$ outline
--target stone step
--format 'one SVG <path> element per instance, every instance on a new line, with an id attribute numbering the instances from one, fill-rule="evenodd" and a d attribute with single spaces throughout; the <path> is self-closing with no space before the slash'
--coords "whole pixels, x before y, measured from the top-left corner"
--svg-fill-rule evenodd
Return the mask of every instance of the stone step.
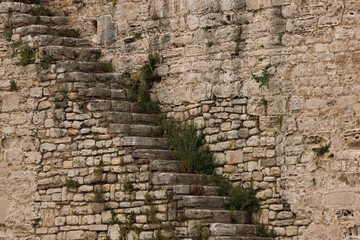
<path id="1" fill-rule="evenodd" d="M 122 137 L 121 140 L 121 145 L 124 147 L 149 147 L 160 148 L 164 148 L 167 146 L 165 142 L 167 140 L 163 138 L 146 137 L 136 136 L 128 136 L 126 137 Z"/>
<path id="2" fill-rule="evenodd" d="M 52 26 L 42 25 L 36 25 L 32 24 L 34 25 L 30 25 L 14 28 L 14 35 L 18 34 L 23 35 L 52 35 L 57 36 L 66 37 L 64 34 L 67 28 L 63 27 Z"/>
<path id="3" fill-rule="evenodd" d="M 37 47 L 46 46 L 58 46 L 77 47 L 91 47 L 91 43 L 86 39 L 79 38 L 63 37 L 56 36 L 52 35 L 37 35 L 35 36 L 27 35 L 23 37 L 22 36 L 23 43 L 33 43 L 34 46 L 39 46 Z"/>
<path id="4" fill-rule="evenodd" d="M 153 149 L 137 149 L 133 151 L 132 156 L 137 159 L 172 159 L 173 150 Z"/>
<path id="5" fill-rule="evenodd" d="M 30 13 L 32 9 L 32 7 L 36 7 L 40 5 L 32 5 L 23 3 L 15 2 L 2 1 L 0 4 L 0 13 L 10 13 L 14 12 L 25 13 Z"/>
<path id="6" fill-rule="evenodd" d="M 88 104 L 87 105 L 87 109 L 92 112 L 101 111 L 124 112 L 140 112 L 140 110 L 136 103 L 128 102 L 129 101 L 110 100 L 98 99 L 94 99 L 92 100 L 87 100 Z"/>
<path id="7" fill-rule="evenodd" d="M 51 56 L 52 60 L 57 61 L 72 60 L 83 61 L 87 61 L 89 62 L 93 61 L 97 61 L 96 53 L 97 54 L 101 54 L 101 49 L 97 48 L 72 47 L 58 46 L 48 46 L 44 47 L 40 47 L 40 54 Z"/>
<path id="8" fill-rule="evenodd" d="M 67 72 L 76 72 L 97 73 L 104 73 L 104 67 L 103 69 L 104 63 L 102 62 L 93 62 L 79 61 L 71 60 L 68 60 L 64 61 L 57 61 L 56 64 L 56 68 L 59 69 L 59 68 L 63 69 Z"/>
<path id="9" fill-rule="evenodd" d="M 64 80 L 67 82 L 98 82 L 106 84 L 109 86 L 108 83 L 117 83 L 117 85 L 119 85 L 118 83 L 123 76 L 122 74 L 116 73 L 93 73 L 68 71 L 64 75 Z"/>
<path id="10" fill-rule="evenodd" d="M 201 184 L 185 185 L 177 185 L 173 187 L 173 193 L 176 195 L 198 195 L 213 196 L 217 196 L 218 194 L 218 187 L 212 186 L 205 186 L 200 183 Z"/>
<path id="11" fill-rule="evenodd" d="M 240 224 L 220 223 L 212 223 L 209 228 L 212 236 L 235 236 L 244 235 L 242 234 L 248 235 L 255 234 L 255 225 L 251 224 Z"/>
<path id="12" fill-rule="evenodd" d="M 186 219 L 193 220 L 200 220 L 207 223 L 231 223 L 231 218 L 236 221 L 236 223 L 240 224 L 244 224 L 248 222 L 247 213 L 248 212 L 242 211 L 218 210 L 198 209 L 186 209 L 184 213 Z"/>
<path id="13" fill-rule="evenodd" d="M 40 16 L 38 17 L 31 14 L 18 13 L 14 13 L 12 17 L 12 23 L 13 27 L 15 27 L 21 25 L 34 25 L 34 24 L 51 26 L 58 25 L 58 26 L 62 25 L 66 25 L 69 23 L 69 19 L 67 17 L 59 16 Z"/>
<path id="14" fill-rule="evenodd" d="M 152 180 L 151 180 L 154 185 L 180 185 L 193 184 L 197 184 L 201 183 L 201 176 L 197 174 L 179 173 L 175 173 L 157 172 L 152 174 Z"/>
<path id="15" fill-rule="evenodd" d="M 159 116 L 160 115 L 154 114 L 148 114 L 136 113 L 116 112 L 108 112 L 106 115 L 109 122 L 114 123 L 138 123 L 155 124 Z"/>
<path id="16" fill-rule="evenodd" d="M 181 201 L 179 203 L 184 209 L 187 208 L 207 209 L 216 209 L 223 208 L 228 198 L 229 197 L 217 196 L 183 196 Z"/>
<path id="17" fill-rule="evenodd" d="M 80 97 L 91 98 L 110 99 L 118 99 L 116 100 L 126 99 L 126 90 L 120 89 L 108 89 L 111 88 L 111 84 L 109 84 L 109 88 L 101 86 L 105 84 L 98 84 L 99 87 L 92 87 L 88 85 L 94 85 L 92 84 L 84 84 L 83 82 L 82 86 L 83 84 L 84 89 L 78 89 L 78 94 Z"/>
<path id="18" fill-rule="evenodd" d="M 155 160 L 150 162 L 150 171 L 155 172 L 179 172 L 178 160 Z"/>
<path id="19" fill-rule="evenodd" d="M 151 136 L 159 132 L 159 127 L 150 125 L 138 124 L 117 124 L 111 123 L 110 126 L 110 133 L 113 134 L 122 134 L 128 136 Z"/>

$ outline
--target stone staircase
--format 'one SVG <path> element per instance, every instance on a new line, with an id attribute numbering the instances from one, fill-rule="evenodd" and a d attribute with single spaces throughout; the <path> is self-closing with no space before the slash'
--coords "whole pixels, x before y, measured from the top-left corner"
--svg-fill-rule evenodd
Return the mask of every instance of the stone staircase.
<path id="1" fill-rule="evenodd" d="M 175 234 L 181 239 L 207 239 L 199 237 L 199 226 L 209 233 L 208 240 L 265 240 L 273 238 L 257 237 L 255 226 L 247 221 L 246 212 L 225 210 L 226 197 L 218 196 L 217 187 L 202 185 L 203 176 L 195 174 L 181 173 L 176 160 L 172 159 L 172 152 L 167 149 L 165 139 L 150 136 L 159 128 L 156 126 L 157 114 L 142 114 L 136 104 L 127 100 L 127 90 L 121 88 L 122 74 L 104 71 L 104 62 L 97 57 L 101 52 L 101 48 L 94 48 L 88 40 L 80 38 L 65 37 L 64 33 L 69 26 L 69 19 L 61 16 L 43 17 L 38 17 L 30 15 L 32 6 L 27 4 L 6 2 L 9 9 L 13 8 L 19 11 L 12 11 L 13 42 L 21 39 L 23 43 L 40 50 L 39 54 L 47 55 L 52 57 L 52 62 L 49 69 L 40 69 L 40 81 L 52 83 L 49 87 L 49 98 L 43 101 L 50 101 L 51 107 L 55 105 L 54 118 L 61 122 L 60 126 L 64 126 L 71 121 L 71 125 L 78 124 L 79 132 L 73 134 L 72 138 L 76 139 L 82 136 L 92 137 L 89 132 L 96 133 L 93 139 L 98 140 L 107 134 L 120 138 L 120 146 L 130 154 L 136 165 L 142 166 L 149 171 L 149 178 L 144 180 L 145 188 L 140 190 L 135 188 L 134 196 L 140 195 L 144 192 L 154 195 L 156 199 L 151 205 L 157 207 L 157 215 L 162 223 L 171 223 L 174 228 L 171 234 L 164 230 L 159 223 L 152 223 L 134 220 L 134 224 L 143 228 L 139 233 L 140 239 L 152 239 L 155 231 L 161 228 L 167 239 L 176 239 Z M 114 239 L 119 237 L 118 232 L 119 228 L 107 227 L 103 223 L 102 227 L 89 227 L 90 231 L 105 232 Z M 97 234 L 92 237 L 58 237 L 55 239 L 104 239 L 104 235 Z M 133 202 L 144 206 L 144 197 L 134 197 Z M 193 195 L 193 187 L 202 188 L 198 195 Z M 69 99 L 73 102 L 72 111 L 67 111 Z M 57 105 L 65 109 L 65 114 L 60 114 Z M 115 208 L 117 213 L 127 212 L 121 208 Z M 110 170 L 105 166 L 105 174 L 112 174 Z M 65 232 L 72 230 L 65 227 L 59 230 Z M 62 186 L 54 186 L 54 191 Z M 39 191 L 45 188 L 40 185 Z M 92 117 L 97 118 L 92 122 Z M 44 237 L 40 239 L 51 239 Z"/>

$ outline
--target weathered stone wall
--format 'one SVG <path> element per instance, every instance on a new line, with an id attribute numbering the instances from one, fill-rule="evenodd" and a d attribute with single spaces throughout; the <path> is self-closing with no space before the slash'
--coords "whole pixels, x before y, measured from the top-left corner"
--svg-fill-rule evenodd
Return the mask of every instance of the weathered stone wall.
<path id="1" fill-rule="evenodd" d="M 359 124 L 359 78 L 358 62 L 360 33 L 358 28 L 360 4 L 355 1 L 245 0 L 168 1 L 151 1 L 90 1 L 55 1 L 51 4 L 73 19 L 72 25 L 79 28 L 83 36 L 102 48 L 106 59 L 111 59 L 119 73 L 134 71 L 146 57 L 150 42 L 153 50 L 158 50 L 163 58 L 157 72 L 163 78 L 154 84 L 152 91 L 154 99 L 158 99 L 169 116 L 174 116 L 181 120 L 193 118 L 199 127 L 203 128 L 211 148 L 216 152 L 217 160 L 225 165 L 217 171 L 235 182 L 247 184 L 253 178 L 255 186 L 261 189 L 259 196 L 263 201 L 261 220 L 274 226 L 282 239 L 357 239 L 359 220 L 358 192 Z M 27 90 L 20 93 L 2 93 L 4 119 L 16 118 L 14 114 L 30 113 L 34 111 L 16 106 L 13 113 L 8 114 L 6 99 L 26 96 Z M 265 67 L 272 76 L 269 84 L 262 87 L 252 78 L 252 74 L 260 75 Z M 314 149 L 330 144 L 330 153 L 318 157 Z M 3 74 L 2 87 L 7 88 L 12 74 Z M 31 163 L 20 169 L 31 174 Z M 7 200 L 5 205 L 20 204 L 19 200 Z M 15 131 L 8 134 L 12 138 L 23 135 Z M 5 138 L 1 142 L 10 147 L 10 141 Z M 20 182 L 7 177 L 9 184 Z M 2 68 L 9 61 L 2 57 Z M 7 165 L 12 173 L 16 165 Z M 0 203 L 0 225 L 2 220 L 1 209 L 4 204 Z M 32 156 L 36 158 L 36 151 L 31 150 Z M 31 204 L 29 198 L 21 199 Z M 23 193 L 20 186 L 16 193 Z M 141 32 L 140 39 L 134 36 Z M 7 72 L 17 68 L 6 68 Z M 7 213 L 6 219 L 13 218 Z M 80 160 L 84 157 L 73 156 Z M 56 197 L 59 193 L 51 193 Z M 27 129 L 22 125 L 21 130 Z"/>
<path id="2" fill-rule="evenodd" d="M 40 143 L 37 136 L 35 117 L 35 113 L 38 101 L 43 95 L 43 90 L 39 85 L 38 76 L 35 65 L 19 66 L 18 64 L 19 57 L 12 56 L 15 50 L 11 48 L 12 44 L 6 37 L 6 31 L 10 25 L 10 17 L 12 13 L 9 9 L 0 8 L 0 110 L 0 184 L 1 188 L 0 195 L 0 239 L 28 239 L 34 236 L 34 224 L 38 216 L 38 207 L 35 202 L 36 196 L 36 172 L 41 161 L 41 155 L 38 149 Z M 18 91 L 12 91 L 11 87 L 11 81 L 14 81 L 19 89 Z M 20 8 L 20 4 L 14 11 L 25 12 L 30 9 Z"/>

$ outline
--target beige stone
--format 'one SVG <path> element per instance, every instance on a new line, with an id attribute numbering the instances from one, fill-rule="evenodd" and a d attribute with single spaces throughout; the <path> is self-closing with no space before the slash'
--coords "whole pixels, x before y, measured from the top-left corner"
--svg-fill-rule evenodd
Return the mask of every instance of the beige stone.
<path id="1" fill-rule="evenodd" d="M 6 93 L 2 95 L 2 111 L 4 112 L 8 112 L 13 111 L 18 109 L 19 107 L 20 96 L 19 93 Z"/>

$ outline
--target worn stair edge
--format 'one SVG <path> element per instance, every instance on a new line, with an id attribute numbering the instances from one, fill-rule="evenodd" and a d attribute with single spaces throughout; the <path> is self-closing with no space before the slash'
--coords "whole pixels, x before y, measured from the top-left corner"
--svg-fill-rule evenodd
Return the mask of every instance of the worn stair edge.
<path id="1" fill-rule="evenodd" d="M 121 140 L 121 145 L 125 147 L 149 147 L 162 148 L 166 148 L 167 144 L 166 143 L 166 139 L 162 138 L 145 137 L 135 136 L 129 136 L 125 137 L 122 137 Z"/>
<path id="2" fill-rule="evenodd" d="M 132 156 L 137 159 L 172 159 L 173 153 L 173 151 L 171 150 L 159 149 L 137 149 L 133 151 Z"/>
<path id="3" fill-rule="evenodd" d="M 209 223 L 225 223 L 229 224 L 232 223 L 231 220 L 231 216 L 235 217 L 236 219 L 236 223 L 239 224 L 244 224 L 248 223 L 247 212 L 243 211 L 234 211 L 219 209 L 185 209 L 184 213 L 186 218 L 190 220 L 190 219 L 194 219 L 203 221 Z"/>

